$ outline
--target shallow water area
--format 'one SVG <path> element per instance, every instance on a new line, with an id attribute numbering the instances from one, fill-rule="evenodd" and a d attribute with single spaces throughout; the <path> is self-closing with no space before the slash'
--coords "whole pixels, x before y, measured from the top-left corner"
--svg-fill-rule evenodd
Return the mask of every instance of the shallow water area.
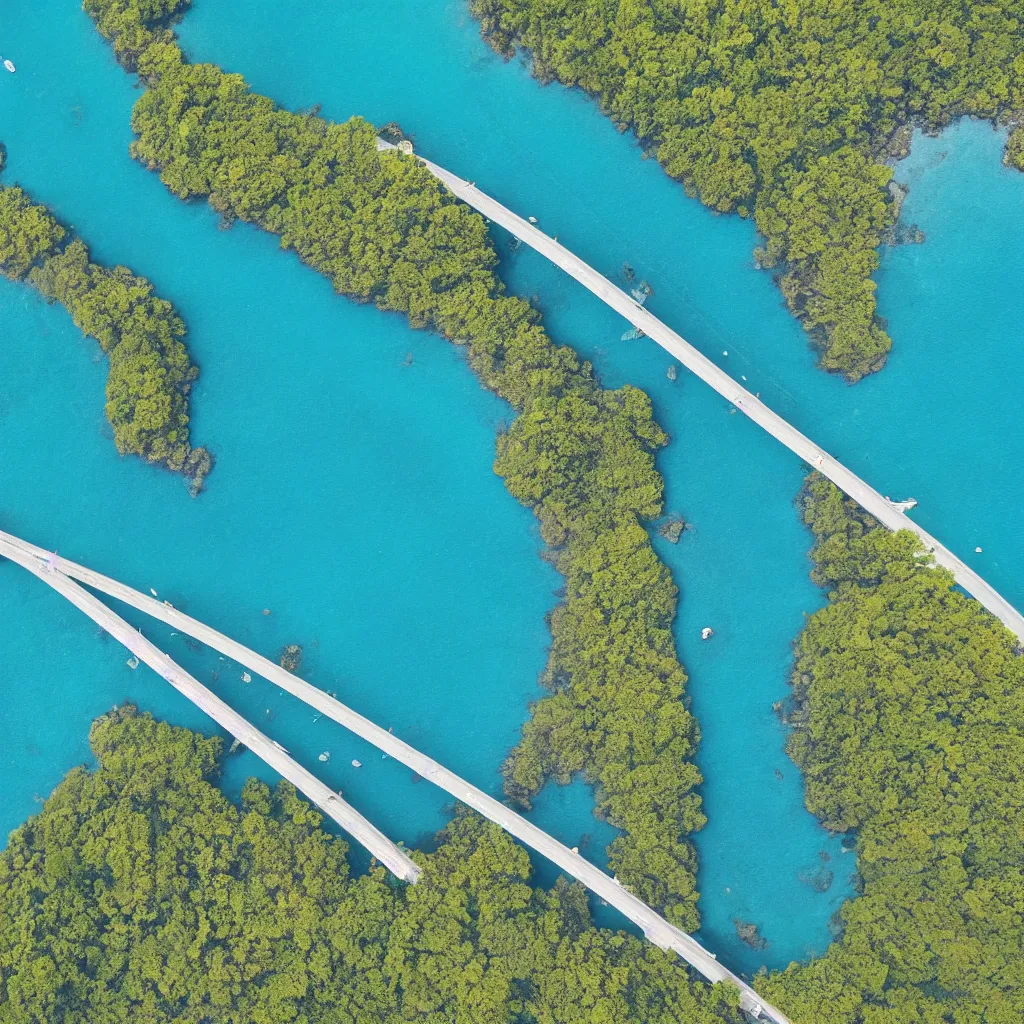
<path id="1" fill-rule="evenodd" d="M 922 227 L 926 243 L 883 249 L 879 281 L 880 306 L 895 344 L 884 370 L 854 386 L 818 371 L 804 335 L 785 309 L 768 274 L 756 270 L 750 255 L 757 239 L 750 223 L 713 215 L 685 197 L 627 137 L 607 141 L 603 163 L 580 159 L 547 195 L 573 205 L 578 216 L 544 215 L 541 224 L 614 280 L 626 261 L 656 289 L 648 306 L 750 389 L 887 495 L 921 502 L 911 515 L 977 569 L 1019 608 L 1024 606 L 1024 511 L 1016 469 L 1024 460 L 1024 433 L 1016 394 L 1024 372 L 1024 176 L 1000 165 L 1005 135 L 980 122 L 961 121 L 936 138 L 915 134 L 911 155 L 896 168 L 896 177 L 911 186 L 902 221 Z M 581 339 L 609 384 L 634 383 L 653 395 L 659 420 L 674 438 L 658 459 L 667 484 L 667 509 L 683 514 L 689 526 L 677 546 L 655 541 L 683 591 L 676 633 L 702 735 L 699 757 L 708 825 L 699 835 L 702 937 L 734 967 L 774 967 L 825 949 L 830 916 L 852 892 L 853 856 L 803 811 L 801 775 L 783 753 L 784 731 L 771 707 L 786 696 L 793 638 L 825 596 L 807 580 L 810 539 L 791 505 L 807 468 L 680 367 L 676 382 L 665 376 L 671 359 L 651 343 L 618 341 L 626 325 L 531 251 L 517 250 L 508 276 L 518 291 L 538 296 L 558 337 Z M 736 922 L 759 924 L 767 949 L 747 948 L 736 935 Z M 523 212 L 539 205 L 532 186 L 509 204 Z M 830 870 L 835 878 L 828 892 L 816 892 L 812 883 Z M 567 105 L 583 102 L 578 95 L 560 91 Z M 709 641 L 699 639 L 705 625 L 715 630 Z"/>
<path id="2" fill-rule="evenodd" d="M 539 561 L 533 523 L 490 472 L 495 430 L 508 411 L 481 392 L 453 349 L 384 315 L 333 297 L 327 284 L 253 230 L 218 232 L 211 212 L 180 204 L 126 154 L 133 87 L 72 1 L 44 0 L 15 15 L 3 42 L 20 67 L 0 88 L 0 137 L 12 151 L 7 181 L 18 180 L 80 229 L 102 259 L 127 261 L 181 308 L 203 374 L 194 402 L 195 438 L 220 456 L 206 495 L 191 503 L 177 479 L 115 456 L 102 424 L 102 367 L 63 313 L 0 281 L 0 311 L 11 340 L 0 409 L 4 430 L 1 519 L 8 528 L 159 594 L 268 653 L 293 640 L 305 646 L 309 678 L 496 792 L 500 764 L 516 736 L 548 642 L 543 616 L 560 581 Z M 1024 178 L 999 166 L 1001 138 L 984 124 L 961 123 L 938 139 L 919 139 L 897 175 L 913 185 L 903 216 L 926 230 L 927 244 L 886 251 L 878 281 L 895 348 L 886 370 L 852 388 L 815 370 L 813 355 L 767 274 L 754 269 L 752 225 L 703 210 L 576 92 L 536 85 L 522 61 L 503 62 L 483 45 L 462 1 L 256 5 L 234 0 L 198 0 L 180 28 L 189 56 L 219 63 L 294 110 L 322 103 L 325 117 L 400 121 L 424 153 L 486 189 L 614 278 L 626 260 L 655 287 L 651 309 L 886 494 L 920 499 L 916 517 L 1020 606 L 1024 507 L 1012 474 L 1024 457 L 1016 392 L 1024 362 L 1020 336 Z M 530 251 L 505 250 L 504 274 L 514 291 L 538 297 L 554 336 L 587 352 L 611 386 L 629 382 L 648 390 L 673 441 L 660 457 L 669 507 L 691 523 L 677 546 L 656 540 L 682 589 L 677 635 L 703 737 L 699 754 L 709 826 L 699 835 L 702 938 L 733 968 L 777 967 L 827 947 L 829 917 L 849 893 L 853 858 L 804 811 L 800 775 L 784 754 L 784 730 L 771 705 L 786 696 L 793 638 L 824 597 L 807 579 L 809 538 L 791 505 L 805 471 L 798 461 L 683 370 L 670 382 L 667 355 L 649 342 L 619 342 L 625 323 Z M 205 723 L 76 619 L 77 614 L 9 566 L 0 568 L 3 653 L 20 696 L 0 709 L 0 722 L 25 745 L 1 762 L 0 831 L 21 821 L 68 767 L 84 759 L 87 721 L 125 695 L 193 726 Z M 269 716 L 274 735 L 393 835 L 411 841 L 442 822 L 444 797 L 369 754 L 264 683 L 245 684 L 223 671 L 216 684 L 238 708 Z M 541 794 L 535 818 L 572 845 L 591 832 L 590 856 L 606 841 L 581 786 Z M 770 946 L 757 952 L 737 939 L 734 921 L 757 923 Z M 183 648 L 176 653 L 211 680 L 219 666 Z M 232 786 L 254 765 L 248 754 L 230 762 Z M 807 883 L 823 866 L 836 876 L 827 893 Z"/>
<path id="3" fill-rule="evenodd" d="M 0 136 L 11 151 L 5 182 L 18 181 L 81 231 L 99 259 L 128 263 L 175 303 L 190 327 L 188 342 L 203 374 L 193 397 L 193 439 L 212 448 L 218 460 L 205 494 L 193 502 L 179 477 L 116 455 L 103 415 L 105 369 L 95 342 L 82 338 L 62 309 L 45 305 L 29 288 L 0 281 L 6 355 L 0 412 L 4 429 L 0 479 L 3 527 L 149 591 L 273 657 L 288 642 L 304 647 L 303 675 L 497 794 L 500 764 L 516 738 L 543 663 L 548 639 L 544 619 L 559 580 L 539 558 L 534 522 L 491 472 L 496 430 L 511 412 L 479 387 L 454 347 L 391 317 L 336 297 L 327 282 L 278 250 L 275 239 L 246 227 L 222 233 L 207 207 L 181 205 L 127 155 L 129 110 L 137 94 L 75 5 L 53 0 L 5 25 L 5 43 L 22 68 L 0 90 Z M 11 740 L 0 757 L 0 834 L 24 820 L 71 766 L 88 760 L 87 732 L 90 719 L 126 698 L 177 722 L 208 729 L 210 724 L 145 668 L 128 669 L 127 656 L 74 610 L 12 565 L 0 565 L 0 618 L 7 690 L 0 721 Z M 415 844 L 444 824 L 449 797 L 359 744 L 342 730 L 258 679 L 243 684 L 240 669 L 147 625 L 183 663 L 396 837 Z M 248 753 L 230 759 L 226 780 L 232 791 L 260 764 Z M 65 75 L 66 53 L 75 53 L 76 75 Z"/>

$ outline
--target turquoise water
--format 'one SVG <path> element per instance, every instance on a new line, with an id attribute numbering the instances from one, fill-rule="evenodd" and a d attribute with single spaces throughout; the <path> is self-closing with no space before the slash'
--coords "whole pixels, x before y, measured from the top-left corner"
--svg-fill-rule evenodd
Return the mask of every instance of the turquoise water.
<path id="1" fill-rule="evenodd" d="M 20 71 L 0 79 L 0 137 L 11 150 L 8 172 L 80 230 L 102 260 L 129 262 L 182 310 L 203 375 L 194 400 L 194 438 L 219 456 L 207 493 L 192 503 L 178 479 L 115 455 L 102 418 L 103 367 L 61 310 L 41 305 L 29 291 L 0 282 L 6 358 L 1 398 L 0 520 L 8 528 L 167 598 L 266 652 L 303 643 L 308 677 L 491 790 L 500 790 L 498 769 L 524 718 L 548 640 L 544 619 L 560 580 L 542 563 L 533 518 L 510 499 L 490 469 L 495 433 L 510 411 L 480 390 L 455 349 L 390 317 L 334 297 L 327 283 L 244 226 L 223 233 L 206 207 L 181 205 L 127 155 L 129 109 L 137 94 L 72 0 L 42 0 L 5 18 L 0 47 Z M 612 276 L 626 259 L 655 285 L 651 308 L 884 492 L 922 501 L 914 515 L 1020 605 L 1023 510 L 1015 475 L 1024 455 L 1016 393 L 1022 370 L 1024 177 L 1000 168 L 1001 137 L 981 124 L 961 123 L 939 139 L 919 139 L 898 174 L 913 185 L 904 215 L 927 231 L 927 244 L 885 252 L 878 285 L 896 348 L 884 372 L 854 388 L 821 374 L 768 276 L 752 267 L 752 226 L 702 210 L 577 93 L 533 83 L 523 63 L 500 61 L 482 43 L 462 1 L 265 5 L 199 0 L 180 30 L 189 54 L 244 73 L 254 86 L 296 109 L 322 103 L 325 116 L 399 120 L 424 152 L 494 193 Z M 677 547 L 657 541 L 683 590 L 677 634 L 703 736 L 700 755 L 709 825 L 700 836 L 703 938 L 729 965 L 748 971 L 825 949 L 830 915 L 848 894 L 852 859 L 808 815 L 772 704 L 786 695 L 792 639 L 823 597 L 807 580 L 809 539 L 791 507 L 803 467 L 693 378 L 666 379 L 667 357 L 649 343 L 620 343 L 621 321 L 532 253 L 519 250 L 503 266 L 512 289 L 538 298 L 554 335 L 591 355 L 610 385 L 630 381 L 650 391 L 673 441 L 660 458 L 670 505 L 694 524 Z M 87 759 L 88 720 L 127 696 L 155 712 L 200 728 L 205 722 L 152 676 L 126 668 L 124 655 L 60 600 L 10 566 L 0 568 L 0 652 L 9 671 L 0 722 L 13 742 L 0 757 L 0 833 L 22 821 L 69 767 Z M 414 843 L 444 822 L 446 798 L 280 694 L 166 638 L 175 655 L 270 732 L 393 835 Z M 590 815 L 587 790 L 547 788 L 535 820 L 598 857 L 608 834 Z M 736 940 L 733 919 L 756 921 L 771 945 L 757 953 Z M 824 852 L 837 881 L 821 895 L 800 879 L 821 867 Z M 229 763 L 229 789 L 258 766 L 245 754 Z M 315 757 L 326 748 L 334 757 L 325 771 Z"/>

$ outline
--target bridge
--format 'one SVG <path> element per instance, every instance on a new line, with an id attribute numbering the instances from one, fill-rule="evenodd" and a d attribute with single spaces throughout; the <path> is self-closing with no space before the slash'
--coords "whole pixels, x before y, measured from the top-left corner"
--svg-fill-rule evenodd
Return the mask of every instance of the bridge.
<path id="1" fill-rule="evenodd" d="M 635 300 L 562 245 L 470 183 L 426 159 L 416 158 L 459 199 L 508 231 L 567 273 L 664 349 L 740 411 L 828 479 L 891 531 L 906 529 L 916 533 L 937 564 L 951 571 L 957 583 L 1024 642 L 1024 617 L 984 579 L 934 537 L 905 515 L 907 503 L 890 501 L 785 420 Z M 392 144 L 378 138 L 378 150 L 396 149 Z"/>
<path id="2" fill-rule="evenodd" d="M 33 573 L 71 602 L 210 717 L 227 732 L 278 772 L 403 881 L 415 883 L 421 875 L 421 869 L 410 857 L 332 790 L 295 761 L 285 749 L 262 733 L 167 656 L 122 618 L 82 587 L 48 564 L 23 553 L 5 541 L 0 544 L 0 553 Z"/>
<path id="3" fill-rule="evenodd" d="M 184 633 L 283 689 L 383 751 L 491 821 L 570 875 L 640 928 L 647 939 L 660 948 L 673 951 L 710 982 L 728 982 L 738 988 L 742 1008 L 753 1020 L 791 1024 L 783 1013 L 763 1000 L 748 984 L 724 966 L 688 934 L 677 928 L 606 873 L 494 798 L 328 694 L 261 655 L 169 605 L 88 568 L 0 530 L 0 555 L 23 567 L 61 594 L 286 778 L 400 878 L 415 884 L 421 870 L 408 856 L 326 786 L 302 768 L 276 742 L 264 736 L 85 588 L 89 586 Z"/>
<path id="4" fill-rule="evenodd" d="M 0 554 L 33 573 L 76 606 L 278 772 L 403 881 L 416 883 L 420 867 L 357 811 L 297 763 L 284 748 L 260 732 L 80 584 L 89 586 L 179 630 L 281 687 L 471 807 L 565 871 L 639 927 L 650 942 L 681 957 L 710 982 L 730 982 L 739 990 L 742 1009 L 754 1019 L 791 1024 L 783 1013 L 760 998 L 756 992 L 690 936 L 667 921 L 618 882 L 515 812 L 360 714 L 266 658 L 174 608 L 99 573 L 0 531 Z M 461 200 L 548 258 L 662 347 L 739 410 L 827 478 L 890 530 L 912 529 L 938 564 L 951 571 L 957 583 L 1024 641 L 1024 617 L 965 563 L 905 515 L 905 505 L 885 498 L 754 396 L 636 301 L 564 247 L 472 185 L 427 160 L 420 161 Z M 378 139 L 379 150 L 396 148 Z"/>

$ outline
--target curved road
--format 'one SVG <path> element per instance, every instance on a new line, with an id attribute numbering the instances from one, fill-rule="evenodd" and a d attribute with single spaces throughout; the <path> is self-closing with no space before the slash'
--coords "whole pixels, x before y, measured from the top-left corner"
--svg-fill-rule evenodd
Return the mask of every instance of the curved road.
<path id="1" fill-rule="evenodd" d="M 973 570 L 925 530 L 906 517 L 902 511 L 767 406 L 645 308 L 562 245 L 469 183 L 427 160 L 418 158 L 454 195 L 549 259 L 653 340 L 738 409 L 828 479 L 892 531 L 908 529 L 916 533 L 937 563 L 951 571 L 959 585 L 1006 625 L 1020 640 L 1024 641 L 1024 617 Z M 391 144 L 378 139 L 378 150 L 395 149 Z"/>
<path id="2" fill-rule="evenodd" d="M 221 700 L 98 599 L 58 570 L 24 553 L 5 541 L 0 540 L 0 553 L 34 574 L 66 598 L 238 740 L 290 782 L 324 813 L 336 822 L 394 874 L 406 882 L 417 882 L 422 870 L 412 859 L 336 793 L 296 762 L 289 754 Z"/>
<path id="3" fill-rule="evenodd" d="M 149 615 L 198 640 L 304 701 L 472 808 L 557 865 L 641 928 L 648 940 L 663 949 L 672 949 L 711 982 L 726 981 L 739 987 L 742 1007 L 755 1019 L 790 1024 L 788 1017 L 761 999 L 753 989 L 725 967 L 688 934 L 675 927 L 612 878 L 518 814 L 381 727 L 275 663 L 178 610 L 117 581 L 0 531 L 0 553 L 25 566 L 53 586 L 55 578 L 69 577 Z M 113 615 L 102 603 L 78 587 L 76 589 Z M 144 639 L 129 627 L 131 641 Z M 81 608 L 80 599 L 69 597 Z"/>

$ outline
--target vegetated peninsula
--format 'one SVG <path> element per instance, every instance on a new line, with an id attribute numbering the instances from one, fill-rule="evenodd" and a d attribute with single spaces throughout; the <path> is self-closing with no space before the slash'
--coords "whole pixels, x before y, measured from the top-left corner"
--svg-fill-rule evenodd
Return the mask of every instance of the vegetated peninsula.
<path id="1" fill-rule="evenodd" d="M 561 880 L 548 891 L 531 886 L 529 855 L 504 832 L 472 814 L 458 815 L 440 835 L 435 852 L 412 854 L 425 870 L 417 886 L 400 885 L 378 866 L 361 876 L 350 876 L 346 843 L 320 828 L 321 816 L 285 782 L 272 789 L 252 778 L 244 785 L 239 808 L 215 786 L 223 742 L 157 722 L 126 707 L 96 721 L 89 737 L 99 768 L 72 770 L 36 816 L 14 832 L 0 858 L 0 1018 L 7 1024 L 312 1024 L 315 1020 L 335 1024 L 520 1024 L 588 1024 L 633 1021 L 649 1024 L 743 1024 L 735 989 L 692 980 L 677 958 L 636 937 L 593 927 L 583 886 Z"/>
<path id="2" fill-rule="evenodd" d="M 572 4 L 541 0 L 469 0 L 487 39 L 507 56 L 519 45 L 530 51 L 536 76 L 579 87 L 599 98 L 602 108 L 623 129 L 631 127 L 669 173 L 713 210 L 752 216 L 765 242 L 755 255 L 760 266 L 777 269 L 783 296 L 819 350 L 821 366 L 854 381 L 881 367 L 892 343 L 877 315 L 873 272 L 878 268 L 878 249 L 894 225 L 902 195 L 893 188 L 888 160 L 906 153 L 913 124 L 934 132 L 962 114 L 1015 124 L 1024 112 L 1024 20 L 1018 0 L 966 3 L 949 0 L 726 0 L 720 3 L 663 0 L 581 0 Z M 1024 128 L 1011 134 L 1005 162 L 1024 170 Z"/>
<path id="3" fill-rule="evenodd" d="M 68 232 L 45 206 L 35 204 L 20 187 L 0 185 L 0 274 L 13 281 L 25 281 L 66 308 L 79 329 L 96 339 L 109 359 L 105 410 L 119 454 L 134 454 L 184 475 L 194 496 L 199 492 L 213 464 L 207 449 L 190 447 L 189 394 L 199 374 L 184 344 L 185 324 L 169 302 L 154 295 L 151 283 L 121 266 L 109 268 L 91 262 L 86 245 Z M 0 145 L 0 171 L 5 163 L 5 152 Z"/>
<path id="4" fill-rule="evenodd" d="M 800 499 L 804 517 L 816 537 L 813 578 L 831 591 L 828 606 L 810 617 L 797 645 L 794 686 L 797 708 L 789 751 L 806 776 L 806 803 L 827 828 L 856 835 L 860 893 L 840 910 L 842 934 L 823 957 L 772 976 L 758 986 L 799 1024 L 875 1024 L 880 1022 L 1018 1024 L 1024 1004 L 1024 663 L 1016 637 L 976 602 L 955 589 L 951 574 L 931 565 L 913 532 L 889 533 L 821 476 L 812 474 Z"/>
<path id="5" fill-rule="evenodd" d="M 500 442 L 496 467 L 512 493 L 534 509 L 566 584 L 566 598 L 552 615 L 551 696 L 538 703 L 506 770 L 509 793 L 527 801 L 547 777 L 569 778 L 579 771 L 598 784 L 600 810 L 627 832 L 612 846 L 612 868 L 623 881 L 686 928 L 696 923 L 693 855 L 682 833 L 702 823 L 692 756 L 696 730 L 682 702 L 684 679 L 669 633 L 677 594 L 642 525 L 662 510 L 662 484 L 652 454 L 665 441 L 642 391 L 603 389 L 573 351 L 551 345 L 530 305 L 505 295 L 494 273 L 496 258 L 482 219 L 458 204 L 413 159 L 376 151 L 373 128 L 358 119 L 343 125 L 285 112 L 216 66 L 187 64 L 165 21 L 184 4 L 86 0 L 124 65 L 138 69 L 147 87 L 133 113 L 134 151 L 180 198 L 205 197 L 224 216 L 260 224 L 331 280 L 339 292 L 400 312 L 461 344 L 480 379 L 520 413 Z M 856 833 L 860 886 L 841 912 L 842 935 L 824 956 L 757 981 L 796 1024 L 1017 1024 L 1021 1004 L 1024 906 L 1022 671 L 1014 637 L 927 562 L 913 535 L 883 531 L 823 481 L 812 479 L 802 508 L 816 536 L 815 579 L 831 588 L 829 607 L 811 617 L 798 643 L 796 728 L 790 751 L 807 776 L 807 803 L 829 828 Z M 423 913 L 407 925 L 401 903 L 385 907 L 404 927 L 402 952 L 382 951 L 383 970 L 356 970 L 403 999 L 401 1013 L 445 1020 L 513 1021 L 638 1020 L 702 1021 L 701 1012 L 733 1020 L 731 1007 L 692 1008 L 660 974 L 647 989 L 608 955 L 575 916 L 569 935 L 585 943 L 586 969 L 563 938 L 550 961 L 518 944 L 534 925 L 504 912 L 500 894 L 511 874 L 522 906 L 536 906 L 513 844 L 490 856 L 504 836 L 462 817 L 447 832 L 475 829 L 476 840 L 458 838 L 450 874 L 438 873 L 438 886 L 404 894 Z M 851 141 L 780 177 L 812 209 L 826 241 L 800 277 L 790 254 L 793 287 L 825 288 L 840 309 L 847 284 L 869 285 L 839 250 L 874 260 L 874 243 L 855 245 L 861 221 L 843 167 L 879 168 L 862 144 Z M 310 923 L 280 977 L 298 980 L 281 1000 L 306 998 L 307 963 L 317 964 L 317 980 L 352 977 L 328 945 L 357 934 L 358 921 L 321 939 Z M 248 929 L 223 953 L 207 913 L 188 948 L 212 956 L 204 977 L 218 982 L 248 960 Z M 825 362 L 880 334 L 869 289 L 868 312 L 851 299 L 849 322 L 829 325 Z M 305 860 L 302 885 L 333 885 L 333 863 L 317 855 Z M 354 913 L 372 915 L 382 901 L 361 878 L 352 882 Z M 612 982 L 629 990 L 626 1007 L 599 1002 Z M 376 1009 L 353 980 L 348 1012 Z M 275 877 L 285 899 L 297 883 L 285 859 Z M 536 1000 L 558 988 L 572 996 L 555 1009 Z M 475 959 L 481 933 L 501 943 Z M 242 999 L 255 973 L 235 983 L 231 998 Z M 350 949 L 352 959 L 375 947 L 359 939 Z M 562 936 L 560 918 L 545 918 L 554 935 Z M 542 963 L 539 974 L 527 975 L 523 963 Z M 888 209 L 882 180 L 873 194 Z M 849 208 L 850 224 L 832 214 Z M 457 923 L 444 916 L 457 903 Z M 858 371 L 869 369 L 885 344 Z"/>
<path id="6" fill-rule="evenodd" d="M 469 363 L 484 385 L 510 403 L 519 414 L 499 441 L 495 469 L 513 495 L 534 510 L 552 559 L 566 580 L 564 600 L 551 615 L 552 647 L 544 679 L 552 694 L 533 705 L 522 739 L 505 766 L 506 790 L 524 804 L 552 777 L 564 783 L 579 774 L 597 786 L 597 811 L 623 832 L 610 846 L 610 869 L 636 894 L 687 930 L 697 929 L 696 855 L 686 835 L 705 824 L 696 787 L 702 779 L 692 760 L 697 728 L 684 703 L 685 674 L 677 658 L 671 629 L 678 592 L 643 524 L 661 515 L 664 489 L 653 455 L 668 440 L 654 419 L 649 398 L 636 388 L 604 389 L 572 349 L 553 345 L 528 302 L 506 295 L 494 269 L 498 260 L 483 218 L 461 204 L 416 160 L 395 152 L 377 152 L 375 129 L 361 118 L 337 125 L 314 115 L 289 113 L 215 65 L 187 63 L 166 22 L 188 5 L 179 1 L 87 0 L 85 6 L 123 64 L 140 72 L 146 88 L 133 110 L 134 154 L 181 199 L 204 198 L 226 219 L 242 219 L 281 236 L 281 244 L 331 280 L 339 293 L 406 315 L 413 326 L 432 328 L 466 349 Z"/>

